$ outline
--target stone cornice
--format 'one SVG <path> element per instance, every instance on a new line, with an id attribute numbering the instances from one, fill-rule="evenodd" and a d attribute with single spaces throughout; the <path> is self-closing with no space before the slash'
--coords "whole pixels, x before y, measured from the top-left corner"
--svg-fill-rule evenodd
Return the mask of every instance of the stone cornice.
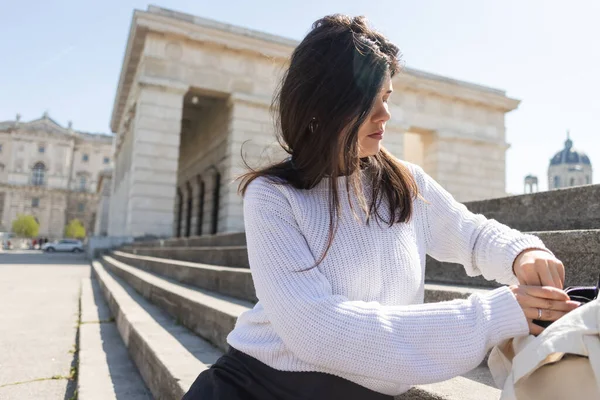
<path id="1" fill-rule="evenodd" d="M 270 108 L 271 104 L 271 99 L 269 98 L 258 96 L 242 93 L 236 93 L 231 94 L 228 99 L 228 104 L 231 105 L 237 103 L 243 103 L 264 108 Z"/>
<path id="2" fill-rule="evenodd" d="M 508 112 L 517 108 L 520 103 L 520 100 L 507 97 L 504 91 L 453 79 L 408 68 L 406 68 L 401 72 L 395 76 L 393 82 L 395 90 L 399 92 L 406 91 L 412 91 L 422 93 L 428 95 L 436 95 L 441 97 L 472 104 L 475 104 L 487 108 L 497 109 L 503 112 Z"/>

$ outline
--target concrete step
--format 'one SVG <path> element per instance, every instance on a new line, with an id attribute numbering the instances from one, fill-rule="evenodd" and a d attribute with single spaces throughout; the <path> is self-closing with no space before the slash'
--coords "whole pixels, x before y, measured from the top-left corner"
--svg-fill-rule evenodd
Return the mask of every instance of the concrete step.
<path id="1" fill-rule="evenodd" d="M 473 212 L 482 214 L 521 231 L 547 231 L 593 229 L 600 229 L 600 185 L 587 185 L 572 188 L 568 188 L 543 192 L 463 203 Z"/>
<path id="2" fill-rule="evenodd" d="M 83 400 L 115 400 L 119 399 L 138 400 L 152 400 L 152 396 L 130 358 L 124 343 L 120 336 L 107 304 L 103 298 L 100 288 L 96 279 L 82 278 L 80 302 L 81 312 L 81 318 L 79 330 L 79 359 L 77 387 L 78 399 Z"/>
<path id="3" fill-rule="evenodd" d="M 137 255 L 120 251 L 116 251 L 110 256 L 114 259 L 134 267 L 163 276 L 178 282 L 246 301 L 254 305 L 257 300 L 250 269 L 225 267 L 145 256 Z M 484 292 L 490 289 L 444 284 L 425 284 L 425 302 L 436 302 L 453 300 L 459 298 L 467 298 L 471 293 Z"/>
<path id="4" fill-rule="evenodd" d="M 125 284 L 130 285 L 142 295 L 160 307 L 166 309 L 179 322 L 186 327 L 214 343 L 222 350 L 227 349 L 226 336 L 234 326 L 237 316 L 252 305 L 248 302 L 243 302 L 214 293 L 194 288 L 174 281 L 139 269 L 119 261 L 112 257 L 104 256 L 101 263 L 112 273 L 122 278 Z M 464 376 L 455 378 L 448 381 L 432 385 L 419 386 L 402 396 L 398 396 L 396 400 L 416 399 L 431 400 L 498 399 L 501 392 L 490 385 L 491 375 L 484 364 Z M 459 294 L 465 295 L 465 290 L 454 290 Z M 465 397 L 467 393 L 470 397 Z"/>
<path id="5" fill-rule="evenodd" d="M 144 247 L 122 248 L 126 251 L 136 254 L 183 261 L 188 261 L 214 265 L 243 268 L 249 268 L 246 246 L 226 246 L 224 247 L 158 247 L 154 248 Z"/>
<path id="6" fill-rule="evenodd" d="M 539 237 L 565 266 L 566 272 L 566 279 L 565 286 L 590 285 L 595 285 L 600 271 L 600 229 L 593 229 L 589 230 L 530 232 Z M 465 274 L 463 266 L 458 264 L 440 262 L 428 256 L 425 274 L 426 281 L 432 282 L 464 285 L 478 287 L 496 287 L 500 285 L 495 282 L 487 281 L 481 277 L 469 277 Z"/>
<path id="7" fill-rule="evenodd" d="M 199 263 L 133 254 L 123 251 L 113 251 L 112 258 L 135 267 L 199 288 L 255 303 L 257 300 L 251 274 L 250 269 L 217 266 Z"/>
<path id="8" fill-rule="evenodd" d="M 127 283 L 148 300 L 167 312 L 180 323 L 225 352 L 228 348 L 226 337 L 233 329 L 238 316 L 243 312 L 253 307 L 252 303 L 179 283 L 167 278 L 135 268 L 108 256 L 104 256 L 101 261 L 104 266 Z"/>
<path id="9" fill-rule="evenodd" d="M 178 324 L 167 314 L 146 300 L 133 289 L 107 271 L 100 262 L 94 261 L 92 265 L 93 274 L 96 277 L 115 320 L 118 329 L 132 359 L 155 399 L 179 400 L 189 388 L 199 373 L 215 362 L 222 354 L 219 350 Z"/>
<path id="10" fill-rule="evenodd" d="M 125 246 L 126 248 L 139 247 L 204 247 L 227 246 L 246 246 L 246 238 L 244 232 L 239 232 L 237 233 L 226 233 L 222 234 L 184 237 L 176 238 L 176 237 L 165 239 L 159 239 L 135 242 Z"/>

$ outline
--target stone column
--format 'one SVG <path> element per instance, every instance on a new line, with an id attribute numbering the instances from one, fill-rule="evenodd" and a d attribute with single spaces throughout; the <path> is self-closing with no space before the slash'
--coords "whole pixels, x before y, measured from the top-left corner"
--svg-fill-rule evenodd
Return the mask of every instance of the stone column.
<path id="1" fill-rule="evenodd" d="M 184 85 L 163 85 L 141 80 L 137 99 L 130 175 L 129 201 L 127 211 L 127 233 L 135 237 L 147 235 L 171 236 L 173 232 L 173 205 L 175 201 L 182 112 L 183 108 L 183 96 L 189 89 Z"/>

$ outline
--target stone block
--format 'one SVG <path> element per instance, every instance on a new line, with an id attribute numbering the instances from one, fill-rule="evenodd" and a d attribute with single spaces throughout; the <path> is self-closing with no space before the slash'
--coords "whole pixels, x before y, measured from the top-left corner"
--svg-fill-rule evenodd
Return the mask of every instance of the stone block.
<path id="1" fill-rule="evenodd" d="M 247 253 L 245 247 L 229 246 L 231 247 L 213 247 L 209 248 L 199 247 L 152 248 L 141 248 L 132 250 L 133 254 L 148 256 L 208 264 L 213 265 L 244 268 L 249 268 Z"/>
<path id="2" fill-rule="evenodd" d="M 158 86 L 142 86 L 139 91 L 138 100 L 138 105 L 150 105 L 169 108 L 170 109 L 183 109 L 183 93 L 179 92 L 173 92 L 166 89 L 168 88 L 162 88 Z"/>
<path id="3" fill-rule="evenodd" d="M 181 130 L 181 116 L 173 118 L 163 118 L 153 115 L 139 115 L 136 121 L 136 138 L 142 138 L 141 131 L 148 130 L 159 132 L 170 133 L 173 135 L 178 137 Z"/>
<path id="4" fill-rule="evenodd" d="M 156 183 L 145 183 L 140 181 L 136 182 L 131 182 L 131 188 L 129 196 L 141 196 L 160 197 L 164 198 L 169 196 L 170 193 L 175 199 L 175 182 L 162 184 Z"/>
<path id="5" fill-rule="evenodd" d="M 137 138 L 138 142 L 135 143 L 143 142 L 161 145 L 165 144 L 173 146 L 180 146 L 180 136 L 179 129 L 176 131 L 167 131 L 155 129 L 140 129 L 137 133 Z"/>
<path id="6" fill-rule="evenodd" d="M 174 187 L 176 182 L 177 178 L 176 172 L 167 170 L 168 171 L 152 170 L 137 168 L 135 168 L 131 174 L 130 182 L 133 184 L 138 183 L 154 184 L 165 185 Z M 172 197 L 169 191 L 169 196 Z"/>
<path id="7" fill-rule="evenodd" d="M 147 116 L 152 116 L 156 118 L 161 118 L 173 120 L 181 120 L 182 114 L 182 107 L 168 107 L 151 104 L 139 104 L 137 107 L 137 111 L 140 115 Z"/>
<path id="8" fill-rule="evenodd" d="M 600 230 L 582 230 L 580 231 L 534 232 L 565 266 L 566 274 L 565 287 L 582 285 L 589 286 L 596 284 L 600 270 Z M 501 286 L 494 281 L 488 281 L 481 277 L 467 277 L 463 266 L 459 264 L 440 262 L 428 256 L 427 261 L 425 278 L 427 282 L 437 282 L 478 287 L 496 287 Z"/>
<path id="9" fill-rule="evenodd" d="M 132 164 L 135 164 L 135 159 L 140 156 L 148 156 L 153 157 L 156 159 L 163 159 L 178 160 L 179 156 L 179 143 L 175 144 L 169 143 L 158 144 L 154 143 L 149 143 L 142 140 L 136 140 L 134 144 L 133 152 L 134 156 L 134 160 Z"/>
<path id="10" fill-rule="evenodd" d="M 523 231 L 542 231 L 588 229 L 600 229 L 600 184 L 584 186 L 523 195 L 464 203 L 472 212 L 484 214 L 487 218 L 492 218 L 513 228 Z"/>

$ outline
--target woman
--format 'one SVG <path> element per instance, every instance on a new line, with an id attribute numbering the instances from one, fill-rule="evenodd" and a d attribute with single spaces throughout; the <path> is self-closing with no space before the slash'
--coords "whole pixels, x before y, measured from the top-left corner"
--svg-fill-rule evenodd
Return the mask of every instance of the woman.
<path id="1" fill-rule="evenodd" d="M 446 380 L 475 368 L 491 347 L 510 337 L 542 332 L 532 319 L 554 320 L 576 307 L 562 290 L 565 269 L 537 237 L 526 235 L 479 215 L 472 214 L 416 165 L 397 160 L 381 146 L 389 116 L 388 102 L 392 92 L 392 78 L 398 70 L 398 48 L 366 25 L 365 19 L 335 15 L 320 19 L 294 52 L 274 103 L 282 145 L 291 157 L 284 161 L 245 175 L 241 183 L 249 259 L 259 301 L 253 309 L 242 314 L 227 340 L 232 349 L 198 377 L 184 399 L 387 399 L 404 392 L 414 385 Z M 467 273 L 513 285 L 452 302 L 423 305 L 425 254 L 440 260 L 464 264 Z"/>

